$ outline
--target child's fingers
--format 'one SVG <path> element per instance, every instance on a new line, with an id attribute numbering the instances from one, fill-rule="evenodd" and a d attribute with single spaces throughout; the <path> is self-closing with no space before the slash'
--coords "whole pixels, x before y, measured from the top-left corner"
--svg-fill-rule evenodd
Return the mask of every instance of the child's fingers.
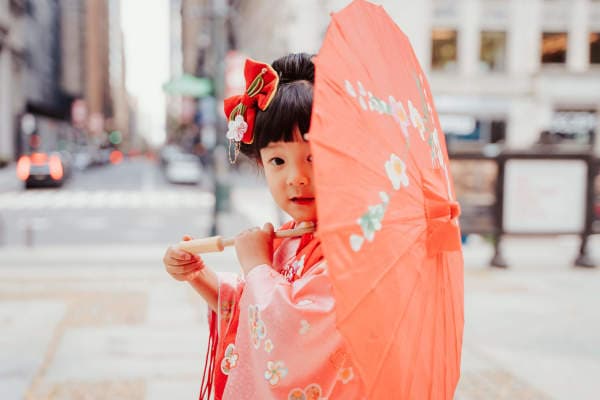
<path id="1" fill-rule="evenodd" d="M 178 248 L 171 246 L 164 255 L 163 262 L 165 265 L 169 265 L 173 264 L 178 265 L 188 264 L 197 261 L 199 257 L 195 255 L 185 251 L 177 249 Z"/>
<path id="2" fill-rule="evenodd" d="M 263 231 L 267 233 L 272 236 L 274 233 L 274 226 L 270 223 L 265 223 L 263 227 Z"/>
<path id="3" fill-rule="evenodd" d="M 190 265 L 195 263 L 199 261 L 197 259 L 185 260 L 181 260 L 172 258 L 165 261 L 165 265 L 181 266 Z"/>
<path id="4" fill-rule="evenodd" d="M 186 251 L 175 248 L 172 248 L 170 253 L 169 255 L 174 259 L 182 261 L 187 261 L 194 260 L 198 258 L 196 255 Z"/>
<path id="5" fill-rule="evenodd" d="M 191 264 L 183 265 L 166 265 L 166 271 L 173 275 L 178 275 L 187 274 L 191 272 L 200 270 L 204 268 L 204 263 L 200 261 L 201 262 L 195 262 Z"/>
<path id="6" fill-rule="evenodd" d="M 193 240 L 193 237 L 189 235 L 184 235 L 182 238 L 183 241 L 188 241 Z"/>

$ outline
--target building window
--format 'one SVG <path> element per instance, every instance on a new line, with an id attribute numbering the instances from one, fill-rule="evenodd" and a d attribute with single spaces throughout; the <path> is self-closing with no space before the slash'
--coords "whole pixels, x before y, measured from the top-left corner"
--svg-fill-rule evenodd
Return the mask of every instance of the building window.
<path id="1" fill-rule="evenodd" d="M 567 143 L 585 145 L 591 145 L 595 143 L 597 114 L 596 109 L 591 108 L 587 109 L 555 109 L 550 123 L 547 129 L 541 132 L 538 142 L 544 144 L 554 144 Z"/>
<path id="2" fill-rule="evenodd" d="M 600 32 L 590 33 L 590 63 L 593 64 L 600 64 Z"/>
<path id="3" fill-rule="evenodd" d="M 457 54 L 457 31 L 450 29 L 434 29 L 432 32 L 432 70 L 453 70 L 456 68 Z"/>
<path id="4" fill-rule="evenodd" d="M 500 31 L 482 31 L 481 34 L 480 63 L 481 67 L 486 71 L 502 71 L 505 69 L 506 47 L 506 32 Z"/>
<path id="5" fill-rule="evenodd" d="M 566 64 L 568 36 L 566 32 L 544 32 L 542 36 L 541 62 L 544 64 Z"/>
<path id="6" fill-rule="evenodd" d="M 469 142 L 483 144 L 504 142 L 506 137 L 506 120 L 502 119 L 478 118 L 471 116 L 449 115 L 441 114 L 439 117 L 442 128 L 446 136 L 447 142 L 451 144 Z"/>

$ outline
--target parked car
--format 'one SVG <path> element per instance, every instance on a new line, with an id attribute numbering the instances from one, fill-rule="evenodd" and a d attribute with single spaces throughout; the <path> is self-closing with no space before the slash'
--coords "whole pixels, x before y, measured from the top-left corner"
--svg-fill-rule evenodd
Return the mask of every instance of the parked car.
<path id="1" fill-rule="evenodd" d="M 170 162 L 172 160 L 183 154 L 184 154 L 182 150 L 178 145 L 169 144 L 162 147 L 160 151 L 160 160 L 161 166 L 166 167 Z"/>
<path id="2" fill-rule="evenodd" d="M 73 161 L 72 163 L 74 168 L 81 171 L 85 170 L 92 166 L 94 162 L 93 153 L 92 149 L 84 146 L 80 146 L 77 150 L 73 152 L 72 157 Z"/>
<path id="3" fill-rule="evenodd" d="M 192 154 L 180 153 L 172 156 L 165 167 L 165 174 L 168 181 L 175 183 L 197 184 L 201 181 L 203 173 L 203 169 L 198 157 Z"/>
<path id="4" fill-rule="evenodd" d="M 34 152 L 29 155 L 24 155 L 20 157 L 17 163 L 17 177 L 24 182 L 25 188 L 47 186 L 52 186 L 56 187 L 61 186 L 70 174 L 70 165 L 67 159 L 59 153 Z"/>
<path id="5" fill-rule="evenodd" d="M 110 156 L 112 149 L 108 148 L 96 148 L 92 153 L 92 165 L 99 166 L 106 165 L 110 163 Z"/>

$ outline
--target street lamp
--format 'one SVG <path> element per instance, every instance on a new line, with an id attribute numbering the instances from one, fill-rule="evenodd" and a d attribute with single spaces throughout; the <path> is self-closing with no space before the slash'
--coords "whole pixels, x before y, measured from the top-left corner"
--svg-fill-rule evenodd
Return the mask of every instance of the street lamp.
<path id="1" fill-rule="evenodd" d="M 223 118 L 218 106 L 224 98 L 224 83 L 225 69 L 224 62 L 227 49 L 227 38 L 226 23 L 228 16 L 229 7 L 226 0 L 211 0 L 211 29 L 213 57 L 214 89 L 215 96 L 218 101 L 215 102 L 215 121 L 217 132 L 221 131 Z M 228 211 L 230 204 L 230 186 L 227 181 L 228 168 L 227 159 L 227 154 L 224 144 L 223 135 L 217 134 L 217 139 L 214 151 L 213 164 L 213 187 L 215 202 L 213 210 L 213 217 L 211 229 L 211 235 L 217 235 L 218 231 L 218 216 L 219 212 Z"/>

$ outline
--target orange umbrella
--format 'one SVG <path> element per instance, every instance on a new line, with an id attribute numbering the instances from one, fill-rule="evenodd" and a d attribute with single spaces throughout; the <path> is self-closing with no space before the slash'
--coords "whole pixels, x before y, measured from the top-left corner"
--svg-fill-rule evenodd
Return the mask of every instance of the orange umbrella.
<path id="1" fill-rule="evenodd" d="M 369 399 L 452 399 L 459 377 L 464 317 L 463 294 L 463 263 L 458 222 L 459 207 L 454 197 L 444 137 L 435 111 L 428 84 L 407 38 L 380 6 L 373 5 L 363 0 L 357 0 L 333 16 L 321 50 L 315 59 L 316 73 L 312 122 L 310 133 L 317 193 L 318 231 L 329 267 L 337 303 L 337 323 L 366 387 Z"/>

